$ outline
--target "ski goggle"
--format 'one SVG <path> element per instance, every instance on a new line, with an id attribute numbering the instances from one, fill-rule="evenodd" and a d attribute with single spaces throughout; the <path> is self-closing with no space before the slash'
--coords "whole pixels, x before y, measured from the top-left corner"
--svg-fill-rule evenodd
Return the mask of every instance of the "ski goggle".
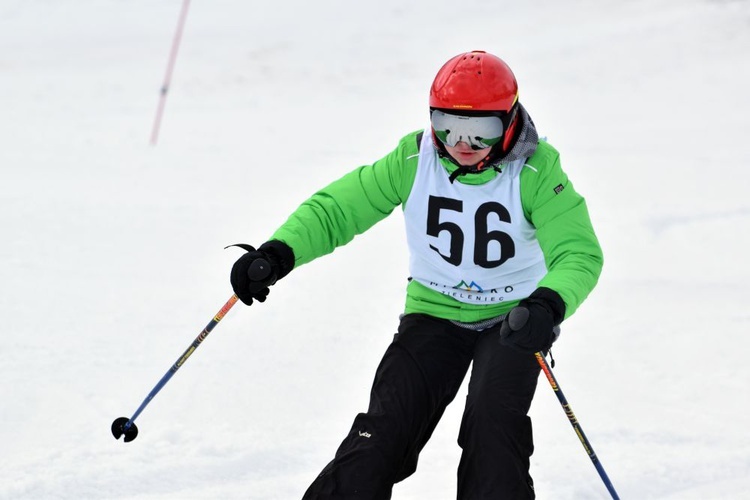
<path id="1" fill-rule="evenodd" d="M 431 114 L 431 124 L 436 137 L 447 146 L 453 147 L 460 142 L 465 142 L 475 150 L 479 150 L 491 147 L 500 142 L 503 137 L 504 127 L 503 122 L 499 116 L 466 116 L 446 113 L 438 109 L 434 109 Z"/>

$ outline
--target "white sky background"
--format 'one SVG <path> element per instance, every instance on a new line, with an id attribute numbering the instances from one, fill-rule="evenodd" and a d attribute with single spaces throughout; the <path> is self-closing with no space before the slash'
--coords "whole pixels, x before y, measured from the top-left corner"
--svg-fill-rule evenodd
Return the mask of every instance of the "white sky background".
<path id="1" fill-rule="evenodd" d="M 501 55 L 516 71 L 523 101 L 541 132 L 561 151 L 564 168 L 587 200 L 607 260 L 598 288 L 569 321 L 555 350 L 557 378 L 620 496 L 633 499 L 750 499 L 750 433 L 747 428 L 750 273 L 747 266 L 750 163 L 750 2 L 741 0 L 553 1 L 378 2 L 362 5 L 341 0 L 272 3 L 223 0 L 191 4 L 157 147 L 147 144 L 181 1 L 0 0 L 0 316 L 0 499 L 289 499 L 298 498 L 331 457 L 356 413 L 365 409 L 374 370 L 397 325 L 407 277 L 401 215 L 395 214 L 333 255 L 298 269 L 273 288 L 269 301 L 257 307 L 236 306 L 136 421 L 141 435 L 129 444 L 114 440 L 108 428 L 115 417 L 131 415 L 155 384 L 230 296 L 229 269 L 241 251 L 222 248 L 235 242 L 262 243 L 306 196 L 357 166 L 385 156 L 402 135 L 426 125 L 428 86 L 441 64 L 456 53 L 479 48 Z M 531 466 L 540 499 L 604 499 L 609 497 L 544 378 L 533 406 L 536 447 Z M 421 456 L 419 471 L 394 489 L 394 500 L 454 499 L 462 391 Z"/>

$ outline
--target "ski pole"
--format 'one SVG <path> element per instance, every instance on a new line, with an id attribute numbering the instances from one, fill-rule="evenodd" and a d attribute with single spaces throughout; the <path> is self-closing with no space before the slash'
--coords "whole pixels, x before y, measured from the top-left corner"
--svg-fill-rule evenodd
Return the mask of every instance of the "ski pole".
<path id="1" fill-rule="evenodd" d="M 234 294 L 219 311 L 160 380 L 129 419 L 121 416 L 113 421 L 111 428 L 112 433 L 117 440 L 124 435 L 124 442 L 130 442 L 138 436 L 138 430 L 134 421 L 151 401 L 200 345 L 238 300 L 238 296 Z M 253 280 L 261 281 L 270 275 L 270 267 L 264 259 L 257 259 L 251 266 L 249 272 Z"/>
<path id="2" fill-rule="evenodd" d="M 605 471 L 583 431 L 574 413 L 562 391 L 544 356 L 541 352 L 536 352 L 535 355 L 542 369 L 557 397 L 564 411 L 575 431 L 579 439 L 609 492 L 614 500 L 619 500 L 619 497 Z"/>

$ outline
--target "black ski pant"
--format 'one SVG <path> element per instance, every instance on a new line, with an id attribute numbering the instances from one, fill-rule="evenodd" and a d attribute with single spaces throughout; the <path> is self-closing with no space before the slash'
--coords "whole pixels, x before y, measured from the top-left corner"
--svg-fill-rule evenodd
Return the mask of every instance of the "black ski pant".
<path id="1" fill-rule="evenodd" d="M 457 326 L 448 321 L 421 314 L 403 316 L 396 336 L 387 349 L 375 375 L 368 411 L 357 415 L 350 431 L 336 452 L 335 457 L 324 469 L 305 493 L 303 500 L 359 499 L 390 500 L 393 485 L 415 473 L 419 453 L 426 444 L 447 406 L 455 397 L 473 360 L 473 365 L 468 394 L 458 439 L 462 454 L 458 470 L 458 500 L 534 499 L 534 492 L 529 470 L 529 460 L 533 450 L 531 422 L 527 415 L 535 390 L 540 368 L 533 354 L 523 354 L 498 344 L 499 325 L 479 332 Z"/>

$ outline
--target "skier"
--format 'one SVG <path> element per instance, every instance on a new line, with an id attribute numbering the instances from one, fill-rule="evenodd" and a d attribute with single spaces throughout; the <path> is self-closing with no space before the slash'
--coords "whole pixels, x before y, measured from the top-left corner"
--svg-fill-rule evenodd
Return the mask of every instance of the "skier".
<path id="1" fill-rule="evenodd" d="M 358 415 L 334 457 L 308 488 L 303 499 L 390 499 L 393 485 L 415 473 L 417 460 L 448 404 L 454 399 L 472 362 L 473 366 L 458 441 L 463 451 L 458 468 L 458 499 L 527 499 L 536 497 L 528 466 L 533 447 L 529 410 L 541 369 L 533 353 L 548 351 L 559 333 L 558 325 L 578 308 L 597 282 L 604 260 L 584 201 L 561 168 L 558 151 L 538 136 L 534 123 L 518 99 L 518 86 L 512 70 L 499 58 L 483 51 L 473 51 L 450 58 L 437 73 L 429 94 L 430 127 L 405 135 L 393 151 L 371 165 L 361 166 L 309 197 L 257 251 L 252 246 L 233 266 L 230 279 L 235 292 L 245 304 L 266 300 L 270 286 L 294 269 L 345 244 L 390 214 L 399 204 L 403 209 L 410 260 L 406 302 L 397 332 L 377 368 L 367 412 Z M 270 264 L 271 276 L 258 282 L 249 276 L 250 266 L 261 258 Z"/>

